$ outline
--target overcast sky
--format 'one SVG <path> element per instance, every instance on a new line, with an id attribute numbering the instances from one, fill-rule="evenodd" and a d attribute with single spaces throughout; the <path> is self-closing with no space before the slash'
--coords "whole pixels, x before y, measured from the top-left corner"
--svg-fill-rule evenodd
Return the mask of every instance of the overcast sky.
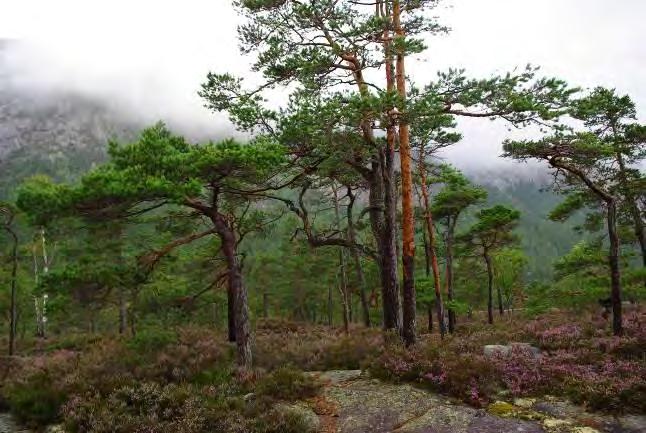
<path id="1" fill-rule="evenodd" d="M 196 93 L 208 70 L 243 74 L 248 63 L 238 54 L 236 40 L 236 18 L 228 0 L 55 0 L 0 0 L 0 38 L 19 39 L 22 43 L 6 55 L 15 81 L 30 88 L 69 89 L 111 100 L 127 111 L 146 113 L 146 118 L 171 120 L 194 127 L 226 131 L 226 121 L 205 111 Z M 437 11 L 444 23 L 452 28 L 451 35 L 432 39 L 425 57 L 407 69 L 419 83 L 432 78 L 437 71 L 452 67 L 466 68 L 471 75 L 482 76 L 495 72 L 503 72 L 528 63 L 542 66 L 544 74 L 560 76 L 575 85 L 586 87 L 601 85 L 616 87 L 621 93 L 629 93 L 637 103 L 643 120 L 646 108 L 646 0 L 447 0 Z M 465 140 L 450 151 L 448 157 L 462 166 L 492 163 L 500 152 L 500 142 L 506 129 L 486 121 L 471 121 L 464 125 Z"/>

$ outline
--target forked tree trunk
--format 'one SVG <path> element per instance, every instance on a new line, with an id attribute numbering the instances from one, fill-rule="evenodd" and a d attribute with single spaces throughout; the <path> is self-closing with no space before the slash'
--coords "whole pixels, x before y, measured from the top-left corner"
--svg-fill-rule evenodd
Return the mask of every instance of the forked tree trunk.
<path id="1" fill-rule="evenodd" d="M 251 333 L 249 319 L 249 312 L 247 291 L 244 285 L 241 266 L 238 258 L 236 237 L 225 217 L 216 211 L 211 216 L 215 228 L 220 238 L 223 253 L 227 267 L 228 275 L 228 294 L 230 294 L 230 310 L 233 314 L 228 320 L 233 322 L 234 335 L 237 348 L 237 362 L 241 367 L 248 368 L 252 367 Z M 228 335 L 231 337 L 231 330 Z"/>
<path id="2" fill-rule="evenodd" d="M 410 145 L 410 131 L 407 119 L 404 112 L 404 116 L 397 115 L 393 120 L 398 121 L 399 127 L 400 161 L 402 182 L 402 250 L 403 280 L 403 319 L 402 332 L 404 343 L 408 346 L 415 344 L 416 340 L 416 298 L 414 272 L 415 268 L 414 258 L 415 254 L 415 231 L 413 199 L 412 159 Z M 405 69 L 405 53 L 402 48 L 396 54 L 396 84 L 401 102 L 405 102 L 407 95 Z M 399 0 L 393 0 L 393 25 L 396 37 L 401 38 L 405 36 L 401 21 L 401 9 Z M 396 116 L 393 112 L 391 118 Z"/>

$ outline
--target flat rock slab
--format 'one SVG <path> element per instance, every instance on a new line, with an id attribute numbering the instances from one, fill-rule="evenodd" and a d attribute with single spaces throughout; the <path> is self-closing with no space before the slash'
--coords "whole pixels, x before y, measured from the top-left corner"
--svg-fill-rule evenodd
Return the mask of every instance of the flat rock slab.
<path id="1" fill-rule="evenodd" d="M 545 433 L 540 424 L 536 422 L 497 417 L 470 407 L 453 404 L 445 398 L 430 393 L 407 384 L 391 384 L 354 374 L 352 378 L 331 383 L 325 390 L 325 398 L 337 408 L 336 433 L 515 433 Z M 341 377 L 335 373 L 333 377 Z"/>
<path id="2" fill-rule="evenodd" d="M 493 411 L 480 410 L 460 404 L 456 404 L 447 398 L 407 384 L 392 384 L 373 379 L 357 370 L 351 371 L 336 371 L 311 373 L 326 384 L 323 395 L 326 407 L 325 422 L 321 424 L 325 433 L 646 433 L 646 417 L 633 415 L 616 418 L 606 415 L 588 413 L 582 408 L 553 398 L 548 400 L 526 399 L 516 399 L 515 404 L 503 403 L 512 409 L 508 415 Z"/>
<path id="3" fill-rule="evenodd" d="M 29 433 L 29 430 L 24 430 L 18 427 L 9 414 L 0 413 L 0 433 Z"/>

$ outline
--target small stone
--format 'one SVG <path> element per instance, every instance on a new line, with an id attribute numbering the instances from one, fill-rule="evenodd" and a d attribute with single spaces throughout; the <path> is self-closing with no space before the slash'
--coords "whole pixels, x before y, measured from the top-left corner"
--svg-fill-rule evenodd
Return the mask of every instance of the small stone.
<path id="1" fill-rule="evenodd" d="M 572 422 L 566 420 L 553 418 L 548 418 L 543 420 L 543 424 L 545 428 L 552 429 L 570 425 L 571 423 Z"/>
<path id="2" fill-rule="evenodd" d="M 525 343 L 511 343 L 508 345 L 488 345 L 484 346 L 484 355 L 488 357 L 496 356 L 508 356 L 515 350 L 529 353 L 530 354 L 535 357 L 541 356 L 540 349 L 529 344 Z"/>
<path id="3" fill-rule="evenodd" d="M 501 345 L 488 345 L 484 346 L 484 355 L 488 357 L 492 357 L 497 355 L 502 356 L 507 356 L 511 353 L 511 349 L 509 346 Z"/>

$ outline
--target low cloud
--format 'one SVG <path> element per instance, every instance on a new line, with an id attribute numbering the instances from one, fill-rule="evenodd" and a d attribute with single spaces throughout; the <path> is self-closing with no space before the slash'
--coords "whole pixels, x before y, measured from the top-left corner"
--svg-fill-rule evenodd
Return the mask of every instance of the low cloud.
<path id="1" fill-rule="evenodd" d="M 182 2 L 117 0 L 89 2 L 82 0 L 22 0 L 3 5 L 0 20 L 0 38 L 19 39 L 4 52 L 5 76 L 0 78 L 30 92 L 71 91 L 106 101 L 118 110 L 147 122 L 162 119 L 191 131 L 220 135 L 232 133 L 232 129 L 223 116 L 209 113 L 196 93 L 208 70 L 244 75 L 248 69 L 248 60 L 241 57 L 237 50 L 236 27 L 238 20 L 228 0 L 189 0 Z M 569 0 L 499 0 L 492 2 L 477 0 L 448 0 L 437 11 L 442 21 L 454 29 L 450 35 L 429 40 L 429 52 L 409 67 L 409 73 L 420 83 L 433 79 L 437 71 L 452 67 L 462 67 L 475 77 L 505 72 L 528 63 L 542 66 L 544 74 L 558 76 L 582 87 L 609 86 L 632 96 L 643 114 L 646 106 L 646 90 L 642 84 L 646 71 L 646 29 L 641 22 L 646 14 L 646 3 L 641 0 Z M 489 167 L 499 164 L 501 142 L 508 133 L 504 123 L 461 122 L 465 140 L 445 153 L 446 158 L 462 167 Z"/>

